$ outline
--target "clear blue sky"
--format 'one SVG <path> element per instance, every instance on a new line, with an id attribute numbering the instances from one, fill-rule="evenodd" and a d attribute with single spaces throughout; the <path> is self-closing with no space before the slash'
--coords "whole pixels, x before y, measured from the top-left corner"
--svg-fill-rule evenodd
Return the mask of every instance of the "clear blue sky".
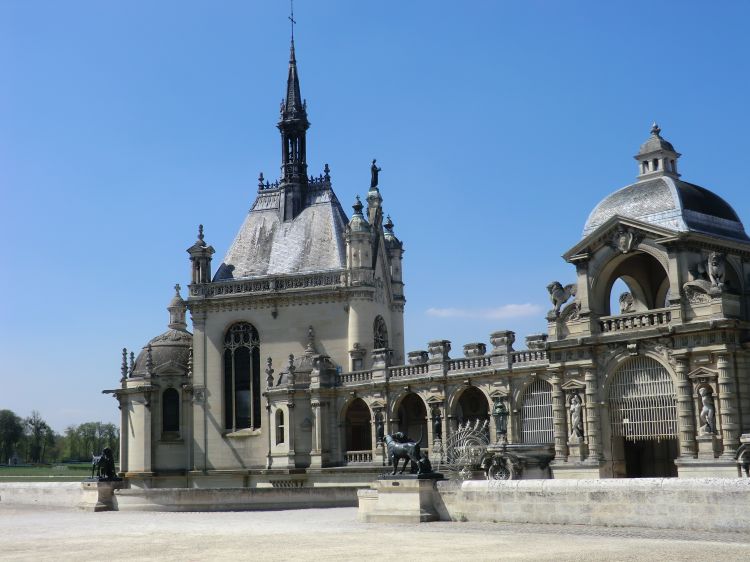
<path id="1" fill-rule="evenodd" d="M 635 180 L 635 155 L 655 118 L 680 153 L 683 178 L 713 189 L 732 204 L 743 219 L 750 220 L 747 166 L 750 84 L 749 2 L 390 1 L 296 0 L 297 50 L 302 87 L 312 123 L 308 136 L 310 170 L 317 174 L 328 161 L 337 193 L 345 208 L 369 187 L 369 160 L 378 158 L 384 204 L 405 244 L 406 348 L 421 349 L 429 339 L 450 338 L 457 356 L 465 342 L 486 341 L 494 329 L 513 328 L 519 337 L 545 330 L 549 281 L 573 282 L 574 270 L 559 257 L 578 240 L 589 212 L 604 195 Z M 278 105 L 285 90 L 289 40 L 287 1 L 0 1 L 0 217 L 4 241 L 0 279 L 0 406 L 25 415 L 38 408 L 57 430 L 86 420 L 118 421 L 116 402 L 99 391 L 118 385 L 120 348 L 138 348 L 165 328 L 173 283 L 188 284 L 189 265 L 186 252 L 201 222 L 220 262 L 254 198 L 258 171 L 275 178 L 279 166 Z"/>

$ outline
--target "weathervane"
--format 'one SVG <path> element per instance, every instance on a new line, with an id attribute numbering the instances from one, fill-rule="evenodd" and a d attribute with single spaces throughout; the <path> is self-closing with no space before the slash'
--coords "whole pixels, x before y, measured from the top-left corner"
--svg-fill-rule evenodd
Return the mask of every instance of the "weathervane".
<path id="1" fill-rule="evenodd" d="M 290 16 L 287 18 L 290 20 L 291 24 L 291 39 L 293 43 L 294 37 L 294 26 L 296 22 L 294 18 L 293 5 L 293 0 L 290 0 Z"/>

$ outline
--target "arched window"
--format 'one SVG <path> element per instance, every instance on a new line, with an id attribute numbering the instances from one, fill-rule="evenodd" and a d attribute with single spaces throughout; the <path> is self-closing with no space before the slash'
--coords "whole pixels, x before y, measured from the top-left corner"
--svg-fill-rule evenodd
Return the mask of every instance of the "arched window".
<path id="1" fill-rule="evenodd" d="M 278 445 L 284 443 L 285 438 L 284 413 L 282 409 L 278 409 L 275 416 L 276 420 L 275 427 L 276 425 L 276 444 Z"/>
<path id="2" fill-rule="evenodd" d="M 247 428 L 261 428 L 261 404 L 259 339 L 257 330 L 250 323 L 242 322 L 230 327 L 226 334 L 224 342 L 224 390 L 225 424 L 226 429 L 232 431 Z"/>
<path id="3" fill-rule="evenodd" d="M 388 336 L 386 324 L 384 320 L 381 316 L 376 316 L 374 324 L 374 345 L 373 349 L 380 349 L 388 347 Z"/>
<path id="4" fill-rule="evenodd" d="M 162 395 L 162 433 L 173 432 L 180 432 L 179 402 L 179 394 L 177 390 L 173 388 L 167 388 Z"/>
<path id="5" fill-rule="evenodd" d="M 550 384 L 542 379 L 538 379 L 529 385 L 523 393 L 521 415 L 521 443 L 527 443 L 548 444 L 553 442 L 552 392 L 552 388 Z"/>

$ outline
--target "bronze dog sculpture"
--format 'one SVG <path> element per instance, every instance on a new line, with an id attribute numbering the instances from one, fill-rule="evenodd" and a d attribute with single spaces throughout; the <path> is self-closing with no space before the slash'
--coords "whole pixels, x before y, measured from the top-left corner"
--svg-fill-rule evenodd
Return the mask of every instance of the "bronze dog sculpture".
<path id="1" fill-rule="evenodd" d="M 402 475 L 408 463 L 411 462 L 412 470 L 416 465 L 416 472 L 418 475 L 433 472 L 428 457 L 420 451 L 420 447 L 422 439 L 422 434 L 417 442 L 413 441 L 406 435 L 402 432 L 397 432 L 393 434 L 386 435 L 384 439 L 387 450 L 388 463 L 393 466 L 393 470 L 392 474 L 396 474 L 398 469 L 399 462 L 402 458 L 404 462 L 400 472 Z"/>

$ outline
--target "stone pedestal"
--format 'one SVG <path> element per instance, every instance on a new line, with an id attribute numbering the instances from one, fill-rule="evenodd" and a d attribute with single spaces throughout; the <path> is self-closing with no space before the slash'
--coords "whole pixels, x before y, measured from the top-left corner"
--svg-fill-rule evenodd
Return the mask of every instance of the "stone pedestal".
<path id="1" fill-rule="evenodd" d="M 582 443 L 579 441 L 568 441 L 568 460 L 571 462 L 582 462 L 587 458 L 588 454 L 588 447 L 586 443 Z"/>
<path id="2" fill-rule="evenodd" d="M 82 488 L 82 499 L 78 507 L 83 510 L 97 512 L 118 510 L 114 500 L 114 491 L 128 487 L 124 481 L 119 480 L 117 481 L 85 481 L 81 484 Z"/>
<path id="3" fill-rule="evenodd" d="M 372 484 L 370 490 L 361 490 L 358 495 L 359 503 L 358 519 L 364 522 L 387 523 L 415 523 L 439 520 L 439 516 L 435 508 L 435 497 L 437 493 L 435 483 L 443 478 L 441 474 L 430 474 L 417 476 L 406 476 L 381 479 Z"/>
<path id="4" fill-rule="evenodd" d="M 706 434 L 702 435 L 699 435 L 696 439 L 698 446 L 698 458 L 704 460 L 713 460 L 719 456 L 721 449 L 719 441 L 716 435 L 710 434 Z"/>

